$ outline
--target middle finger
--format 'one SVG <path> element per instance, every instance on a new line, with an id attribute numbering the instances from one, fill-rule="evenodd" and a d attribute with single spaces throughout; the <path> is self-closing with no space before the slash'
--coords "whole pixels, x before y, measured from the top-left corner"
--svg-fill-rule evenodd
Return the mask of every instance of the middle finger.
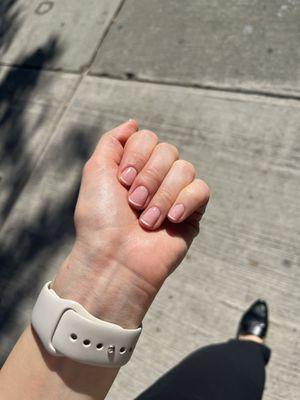
<path id="1" fill-rule="evenodd" d="M 193 165 L 187 161 L 183 160 L 176 160 L 163 181 L 144 212 L 140 215 L 140 223 L 145 227 L 149 229 L 156 229 L 161 225 L 181 190 L 192 182 L 195 177 L 195 169 Z"/>

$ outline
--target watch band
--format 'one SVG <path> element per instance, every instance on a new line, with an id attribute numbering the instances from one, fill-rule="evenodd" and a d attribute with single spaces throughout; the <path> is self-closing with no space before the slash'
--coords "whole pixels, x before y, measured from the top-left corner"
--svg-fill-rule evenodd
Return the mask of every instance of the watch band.
<path id="1" fill-rule="evenodd" d="M 31 322 L 34 329 L 48 352 L 56 356 L 65 356 L 80 362 L 87 364 L 109 367 L 118 367 L 126 364 L 129 360 L 142 330 L 142 326 L 136 329 L 125 329 L 118 325 L 105 321 L 99 319 L 90 314 L 82 305 L 75 301 L 60 298 L 50 286 L 52 281 L 45 283 L 38 297 L 32 312 Z"/>

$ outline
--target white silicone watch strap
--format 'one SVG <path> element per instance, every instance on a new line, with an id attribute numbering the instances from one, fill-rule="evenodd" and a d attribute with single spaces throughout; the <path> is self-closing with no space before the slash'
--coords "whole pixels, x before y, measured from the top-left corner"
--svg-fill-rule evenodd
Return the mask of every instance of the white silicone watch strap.
<path id="1" fill-rule="evenodd" d="M 98 319 L 86 311 L 84 307 L 74 301 L 60 298 L 50 287 L 51 282 L 47 282 L 41 290 L 32 312 L 31 323 L 47 351 L 56 356 L 65 356 L 80 362 L 93 365 L 117 367 L 126 364 L 129 360 L 142 330 L 142 326 L 136 329 L 125 329 L 115 324 Z"/>

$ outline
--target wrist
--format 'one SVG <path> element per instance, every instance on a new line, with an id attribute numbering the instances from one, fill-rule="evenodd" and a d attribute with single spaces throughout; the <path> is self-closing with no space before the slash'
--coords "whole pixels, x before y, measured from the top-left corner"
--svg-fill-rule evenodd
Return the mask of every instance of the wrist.
<path id="1" fill-rule="evenodd" d="M 77 301 L 89 312 L 96 317 L 109 322 L 115 323 L 125 328 L 135 328 L 140 325 L 145 314 L 158 291 L 150 285 L 142 278 L 121 262 L 112 256 L 106 249 L 105 253 L 97 251 L 81 253 L 75 245 L 71 252 L 59 270 L 51 286 L 60 297 Z M 98 256 L 92 256 L 93 252 Z"/>

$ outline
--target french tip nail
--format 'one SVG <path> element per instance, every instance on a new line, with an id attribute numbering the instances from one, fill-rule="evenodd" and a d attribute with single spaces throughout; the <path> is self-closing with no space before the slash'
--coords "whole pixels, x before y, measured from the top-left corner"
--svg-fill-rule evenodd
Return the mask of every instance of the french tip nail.
<path id="1" fill-rule="evenodd" d="M 141 185 L 136 188 L 135 189 L 129 196 L 129 201 L 133 206 L 138 207 L 143 207 L 146 202 L 149 195 L 149 192 L 147 188 Z"/>
<path id="2" fill-rule="evenodd" d="M 118 178 L 120 182 L 121 180 L 121 184 L 122 183 L 127 186 L 128 186 L 127 182 L 121 177 L 123 176 L 119 176 Z"/>
<path id="3" fill-rule="evenodd" d="M 125 185 L 130 186 L 133 182 L 137 174 L 137 172 L 135 168 L 133 167 L 129 167 L 125 168 L 119 177 L 122 183 L 127 184 Z"/>
<path id="4" fill-rule="evenodd" d="M 179 222 L 181 219 L 184 213 L 185 209 L 183 204 L 176 204 L 176 205 L 172 207 L 168 214 L 168 218 L 173 222 Z"/>
<path id="5" fill-rule="evenodd" d="M 171 216 L 169 215 L 167 215 L 167 216 L 170 221 L 175 223 L 179 221 L 177 220 Z"/>
<path id="6" fill-rule="evenodd" d="M 128 200 L 130 204 L 131 205 L 137 208 L 141 209 L 143 206 L 142 204 L 138 203 L 135 202 L 130 199 L 130 198 L 129 196 Z"/>
<path id="7" fill-rule="evenodd" d="M 143 218 L 140 218 L 140 223 L 141 221 L 142 225 L 146 226 L 147 228 L 151 228 L 151 224 L 150 226 L 145 220 L 144 222 Z"/>
<path id="8" fill-rule="evenodd" d="M 155 225 L 159 218 L 161 214 L 161 213 L 158 207 L 154 206 L 155 207 L 152 207 L 145 212 L 143 214 L 140 219 L 140 220 L 146 227 L 151 228 Z"/>
<path id="9" fill-rule="evenodd" d="M 140 222 L 142 226 L 148 229 L 153 229 L 153 225 L 148 223 L 147 222 L 142 219 L 144 218 L 140 218 Z"/>

